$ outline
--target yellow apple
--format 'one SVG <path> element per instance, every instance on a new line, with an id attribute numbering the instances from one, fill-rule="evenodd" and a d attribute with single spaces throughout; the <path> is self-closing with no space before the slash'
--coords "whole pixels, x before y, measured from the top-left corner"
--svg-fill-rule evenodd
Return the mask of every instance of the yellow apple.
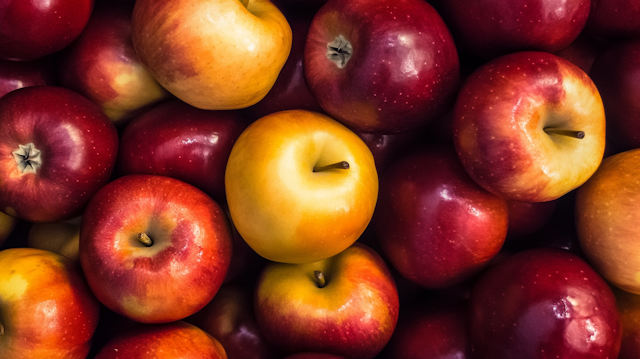
<path id="1" fill-rule="evenodd" d="M 231 218 L 241 236 L 258 254 L 272 261 L 291 263 L 308 263 L 334 256 L 354 243 L 363 232 L 370 221 L 376 204 L 378 191 L 378 178 L 372 153 L 360 137 L 343 125 L 325 115 L 305 110 L 292 110 L 273 113 L 255 121 L 240 135 L 231 152 L 225 174 L 226 194 Z"/>
<path id="2" fill-rule="evenodd" d="M 277 7 L 267 0 L 137 0 L 133 13 L 133 44 L 140 58 L 162 86 L 181 100 L 195 107 L 210 110 L 224 110 L 244 108 L 257 103 L 269 92 L 291 51 L 292 31 L 286 19 Z"/>

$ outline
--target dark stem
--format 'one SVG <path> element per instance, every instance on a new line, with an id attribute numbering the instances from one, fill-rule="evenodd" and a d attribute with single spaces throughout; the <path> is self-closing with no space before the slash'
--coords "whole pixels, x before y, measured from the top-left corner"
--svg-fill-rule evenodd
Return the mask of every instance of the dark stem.
<path id="1" fill-rule="evenodd" d="M 555 134 L 574 138 L 578 139 L 582 139 L 585 137 L 585 133 L 582 131 L 566 130 L 554 128 L 545 128 L 544 131 L 548 134 Z"/>
<path id="2" fill-rule="evenodd" d="M 153 242 L 151 238 L 145 233 L 140 233 L 138 236 L 138 240 L 146 246 L 149 247 L 153 245 Z"/>
<path id="3" fill-rule="evenodd" d="M 325 166 L 318 167 L 314 167 L 313 172 L 318 172 L 331 169 L 349 169 L 350 167 L 349 163 L 345 161 L 341 161 L 336 163 Z"/>
<path id="4" fill-rule="evenodd" d="M 322 272 L 318 270 L 314 271 L 314 277 L 316 281 L 318 288 L 324 288 L 326 285 L 326 280 Z"/>

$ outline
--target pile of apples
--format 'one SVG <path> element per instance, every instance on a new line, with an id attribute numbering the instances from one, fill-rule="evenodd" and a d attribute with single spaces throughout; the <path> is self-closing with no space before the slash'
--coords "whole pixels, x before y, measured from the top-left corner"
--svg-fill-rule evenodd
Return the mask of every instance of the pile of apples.
<path id="1" fill-rule="evenodd" d="M 636 359 L 640 358 L 640 165 L 640 2 L 623 0 L 0 0 L 0 358 L 23 359 L 56 358 L 455 359 Z"/>

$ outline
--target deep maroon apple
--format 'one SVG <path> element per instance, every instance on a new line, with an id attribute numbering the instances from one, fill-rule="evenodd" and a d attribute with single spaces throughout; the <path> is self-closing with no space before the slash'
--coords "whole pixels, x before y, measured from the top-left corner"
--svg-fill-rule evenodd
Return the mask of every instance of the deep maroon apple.
<path id="1" fill-rule="evenodd" d="M 593 36 L 609 39 L 628 39 L 640 37 L 640 2 L 636 1 L 622 0 L 591 0 L 591 10 L 584 31 Z"/>
<path id="2" fill-rule="evenodd" d="M 118 137 L 115 127 L 97 105 L 79 94 L 65 88 L 50 86 L 37 86 L 18 89 L 0 98 L 0 175 L 0 209 L 6 213 L 24 220 L 35 222 L 53 222 L 78 216 L 94 193 L 109 181 L 117 157 Z"/>
<path id="3" fill-rule="evenodd" d="M 16 89 L 26 87 L 44 85 L 56 85 L 56 74 L 55 76 L 56 64 L 55 59 L 48 57 L 32 61 L 20 61 L 0 60 L 0 98 L 7 93 Z"/>
<path id="4" fill-rule="evenodd" d="M 621 340 L 621 325 L 613 293 L 605 281 L 580 257 L 565 250 L 544 248 L 521 251 L 492 267 L 479 278 L 470 296 L 470 314 L 471 340 L 475 359 L 499 359 L 560 358 L 567 359 L 618 358 Z"/>
<path id="5" fill-rule="evenodd" d="M 0 58 L 16 60 L 31 60 L 54 53 L 66 47 L 78 37 L 86 25 L 93 10 L 94 0 L 36 0 L 28 1 L 0 0 Z"/>
<path id="6" fill-rule="evenodd" d="M 452 106 L 460 81 L 460 68 L 457 50 L 448 28 L 436 10 L 424 0 L 356 0 L 352 1 L 330 0 L 317 11 L 309 30 L 304 57 L 304 72 L 309 89 L 323 109 L 330 115 L 355 131 L 364 132 L 395 133 L 417 128 L 442 115 Z"/>

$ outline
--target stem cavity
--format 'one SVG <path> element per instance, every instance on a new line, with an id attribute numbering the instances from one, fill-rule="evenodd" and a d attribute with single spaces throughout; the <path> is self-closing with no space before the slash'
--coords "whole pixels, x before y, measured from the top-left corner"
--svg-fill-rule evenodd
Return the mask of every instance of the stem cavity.
<path id="1" fill-rule="evenodd" d="M 322 272 L 318 270 L 317 270 L 315 271 L 314 272 L 314 277 L 318 288 L 324 288 L 326 285 L 326 280 Z"/>
<path id="2" fill-rule="evenodd" d="M 41 152 L 40 150 L 36 149 L 33 143 L 30 143 L 26 145 L 19 145 L 18 149 L 12 152 L 17 165 L 19 171 L 24 174 L 27 173 L 36 173 L 41 166 L 42 165 Z"/>
<path id="3" fill-rule="evenodd" d="M 331 169 L 349 169 L 350 167 L 349 163 L 346 161 L 343 161 L 332 164 L 326 166 L 316 167 L 313 168 L 313 172 L 318 172 Z"/>
<path id="4" fill-rule="evenodd" d="M 153 242 L 151 238 L 145 233 L 140 233 L 138 236 L 138 240 L 147 247 L 151 247 L 153 244 Z"/>
<path id="5" fill-rule="evenodd" d="M 353 49 L 351 44 L 343 35 L 339 35 L 331 42 L 327 44 L 327 58 L 335 63 L 337 67 L 341 69 L 345 67 L 353 53 Z"/>
<path id="6" fill-rule="evenodd" d="M 574 138 L 578 139 L 582 139 L 586 136 L 585 135 L 584 131 L 565 130 L 561 129 L 553 128 L 545 128 L 544 131 L 548 134 L 553 134 L 565 136 Z"/>

